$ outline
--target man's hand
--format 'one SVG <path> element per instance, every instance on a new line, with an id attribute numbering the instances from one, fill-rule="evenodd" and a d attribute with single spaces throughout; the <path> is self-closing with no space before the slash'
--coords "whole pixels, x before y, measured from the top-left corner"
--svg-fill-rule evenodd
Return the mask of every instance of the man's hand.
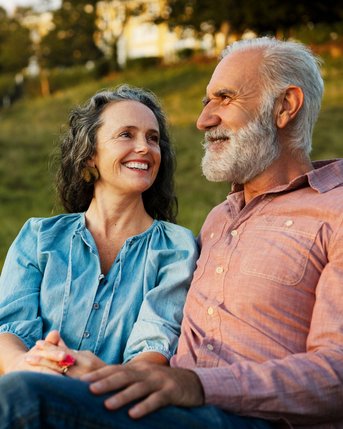
<path id="1" fill-rule="evenodd" d="M 141 361 L 133 362 L 129 365 L 110 365 L 83 376 L 80 380 L 90 382 L 90 390 L 95 394 L 105 394 L 113 391 L 117 391 L 116 393 L 105 400 L 105 405 L 108 410 L 115 410 L 133 401 L 141 400 L 136 404 L 128 411 L 131 418 L 139 418 L 162 407 L 169 405 L 184 406 L 188 407 L 195 406 L 201 406 L 204 402 L 204 395 L 202 385 L 198 377 L 195 372 L 186 369 L 172 368 Z"/>

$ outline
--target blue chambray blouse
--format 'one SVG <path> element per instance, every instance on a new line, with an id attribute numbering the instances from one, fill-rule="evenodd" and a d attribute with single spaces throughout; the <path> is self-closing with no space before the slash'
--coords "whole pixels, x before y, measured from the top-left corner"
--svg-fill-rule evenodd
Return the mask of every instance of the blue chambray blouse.
<path id="1" fill-rule="evenodd" d="M 186 294 L 191 281 L 198 253 L 196 242 L 192 232 L 180 226 L 157 220 L 144 232 L 126 240 L 107 275 L 101 273 L 100 261 L 94 239 L 86 227 L 84 213 L 64 214 L 49 218 L 32 218 L 27 221 L 10 248 L 0 278 L 0 333 L 11 333 L 19 337 L 28 348 L 32 347 L 38 339 L 44 338 L 50 330 L 57 329 L 69 347 L 78 350 L 90 350 L 107 363 L 127 362 L 140 352 L 149 351 L 159 352 L 169 359 L 176 350 Z"/>

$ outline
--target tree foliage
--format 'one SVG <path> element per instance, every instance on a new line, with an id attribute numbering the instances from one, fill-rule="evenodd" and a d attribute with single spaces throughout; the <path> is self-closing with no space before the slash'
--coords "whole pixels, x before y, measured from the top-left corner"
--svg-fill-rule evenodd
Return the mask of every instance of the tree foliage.
<path id="1" fill-rule="evenodd" d="M 55 11 L 53 15 L 53 20 L 55 28 L 44 37 L 41 42 L 41 63 L 47 67 L 55 67 L 62 66 L 66 67 L 84 64 L 88 61 L 93 61 L 98 59 L 103 55 L 95 44 L 94 39 L 95 28 L 96 0 L 74 0 L 76 1 L 63 0 L 61 8 Z"/>
<path id="2" fill-rule="evenodd" d="M 19 72 L 28 65 L 29 59 L 32 53 L 32 49 L 29 30 L 23 27 L 17 19 L 9 17 L 4 9 L 0 7 L 0 72 L 5 73 L 15 73 Z"/>
<path id="3" fill-rule="evenodd" d="M 330 24 L 343 20 L 343 13 L 342 0 L 304 0 L 296 2 L 281 2 L 277 0 L 264 0 L 262 3 L 255 0 L 218 0 L 214 2 L 211 0 L 168 0 L 168 5 L 170 13 L 168 21 L 171 26 L 178 25 L 190 26 L 199 31 L 206 28 L 206 24 L 211 27 L 214 31 L 218 31 L 225 22 L 229 23 L 231 30 L 238 33 L 242 33 L 248 29 L 255 31 L 257 34 L 272 33 L 276 33 L 280 31 L 287 32 L 292 28 L 304 24 L 311 23 L 315 24 L 320 23 L 325 23 Z"/>

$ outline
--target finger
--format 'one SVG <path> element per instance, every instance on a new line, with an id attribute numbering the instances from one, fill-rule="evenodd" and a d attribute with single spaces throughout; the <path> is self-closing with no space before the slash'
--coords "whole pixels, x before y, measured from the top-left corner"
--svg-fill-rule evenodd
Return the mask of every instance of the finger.
<path id="1" fill-rule="evenodd" d="M 57 345 L 63 347 L 67 347 L 66 344 L 62 338 L 60 336 L 60 338 Z"/>
<path id="2" fill-rule="evenodd" d="M 44 340 L 38 340 L 35 345 L 37 349 L 42 350 L 61 350 L 62 348 L 57 345 L 53 344 L 48 341 Z"/>
<path id="3" fill-rule="evenodd" d="M 165 396 L 161 394 L 161 391 L 153 393 L 147 397 L 142 401 L 136 404 L 131 408 L 130 408 L 128 412 L 130 417 L 134 419 L 140 418 L 165 406 L 172 404 L 172 401 Z"/>
<path id="4" fill-rule="evenodd" d="M 63 373 L 63 368 L 60 367 L 57 362 L 52 361 L 41 356 L 35 355 L 29 355 L 25 357 L 25 359 L 26 363 L 30 364 L 32 366 L 39 367 L 43 367 L 47 369 L 50 369 L 61 374 Z"/>
<path id="5" fill-rule="evenodd" d="M 142 382 L 138 382 L 129 386 L 123 390 L 119 392 L 105 400 L 104 404 L 106 408 L 110 410 L 114 410 L 119 408 L 131 402 L 146 396 L 151 392 L 151 388 Z"/>
<path id="6" fill-rule="evenodd" d="M 126 388 L 128 386 L 136 382 L 140 381 L 136 376 L 136 374 L 130 374 L 127 372 L 120 371 L 122 372 L 113 373 L 98 380 L 91 384 L 89 388 L 95 394 L 102 394 Z"/>
<path id="7" fill-rule="evenodd" d="M 121 370 L 121 366 L 119 364 L 118 366 L 114 365 L 107 365 L 103 367 L 98 369 L 97 369 L 82 376 L 81 379 L 82 381 L 91 382 L 91 383 L 96 382 L 112 375 L 113 374 L 115 374 Z"/>
<path id="8" fill-rule="evenodd" d="M 27 354 L 26 359 L 30 356 L 37 356 L 56 362 L 58 362 L 65 359 L 67 355 L 65 351 L 57 349 L 42 349 L 38 348 L 33 350 L 32 350 Z"/>
<path id="9" fill-rule="evenodd" d="M 58 344 L 61 338 L 59 332 L 56 330 L 52 330 L 54 331 L 49 332 L 45 339 L 46 341 L 55 345 L 59 345 Z"/>

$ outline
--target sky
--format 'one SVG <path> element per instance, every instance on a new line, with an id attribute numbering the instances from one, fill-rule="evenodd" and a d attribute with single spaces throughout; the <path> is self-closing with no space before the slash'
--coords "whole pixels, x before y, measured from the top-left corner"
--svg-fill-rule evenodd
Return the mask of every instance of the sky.
<path id="1" fill-rule="evenodd" d="M 42 0 L 0 0 L 0 6 L 4 8 L 8 11 L 9 14 L 12 13 L 17 6 L 29 6 L 33 7 L 34 6 L 38 6 L 42 4 Z M 51 2 L 54 6 L 58 6 L 61 2 L 61 0 L 51 0 Z"/>

